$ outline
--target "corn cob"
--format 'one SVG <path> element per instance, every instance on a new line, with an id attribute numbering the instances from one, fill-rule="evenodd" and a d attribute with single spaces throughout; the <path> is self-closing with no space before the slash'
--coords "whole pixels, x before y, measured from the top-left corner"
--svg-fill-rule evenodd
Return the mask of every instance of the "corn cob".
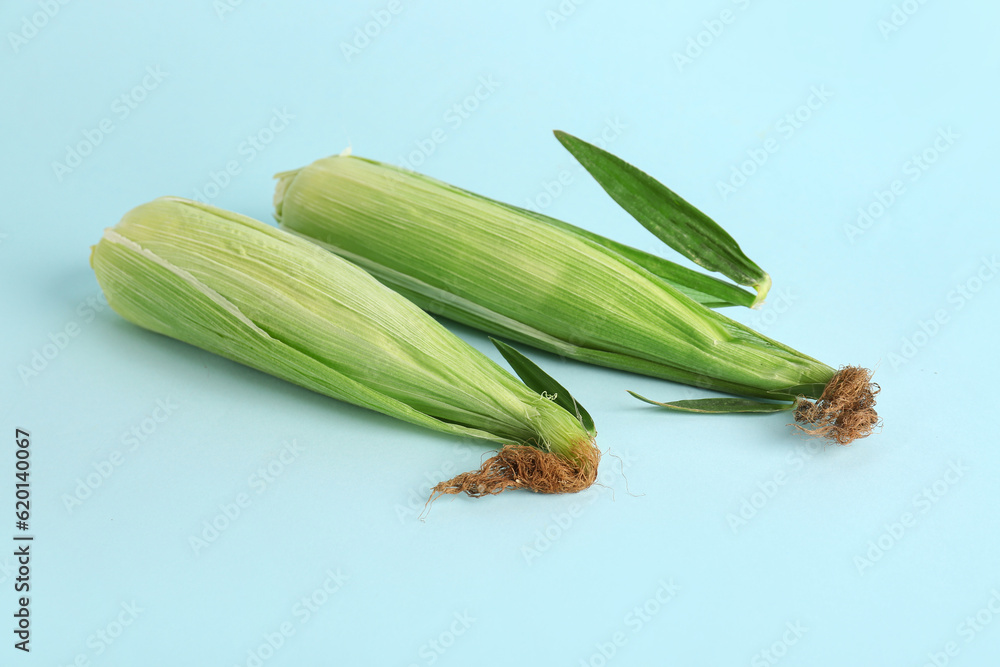
<path id="1" fill-rule="evenodd" d="M 506 446 L 479 470 L 439 484 L 435 492 L 479 495 L 520 487 L 549 492 L 578 491 L 594 482 L 599 454 L 593 444 L 595 433 L 587 415 L 562 388 L 557 402 L 537 393 L 442 327 L 427 314 L 356 267 L 299 238 L 252 219 L 203 204 L 176 198 L 160 198 L 129 211 L 92 249 L 91 264 L 112 308 L 129 322 L 191 344 L 326 395 L 446 433 L 493 441 Z M 537 386 L 554 388 L 559 386 L 508 346 L 500 349 Z"/>
<path id="2" fill-rule="evenodd" d="M 868 434 L 877 420 L 867 371 L 851 367 L 841 372 L 707 308 L 719 290 L 663 270 L 662 265 L 604 238 L 542 215 L 487 199 L 428 177 L 371 160 L 343 155 L 319 160 L 304 168 L 276 175 L 275 215 L 283 228 L 306 237 L 353 262 L 430 312 L 566 357 L 756 399 L 704 399 L 659 403 L 636 397 L 668 408 L 699 412 L 765 412 L 795 409 L 804 430 L 843 442 Z M 755 284 L 764 293 L 770 281 L 762 271 Z"/>

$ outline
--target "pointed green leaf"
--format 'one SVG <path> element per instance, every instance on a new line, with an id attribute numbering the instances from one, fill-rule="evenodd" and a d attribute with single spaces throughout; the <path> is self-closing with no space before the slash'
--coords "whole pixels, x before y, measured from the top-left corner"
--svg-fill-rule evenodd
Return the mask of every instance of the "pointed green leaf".
<path id="1" fill-rule="evenodd" d="M 580 403 L 576 401 L 570 393 L 537 365 L 514 348 L 490 336 L 490 339 L 523 382 L 531 389 L 550 398 L 556 403 L 572 414 L 577 416 L 584 428 L 589 432 L 594 432 L 595 426 L 592 418 Z"/>
<path id="2" fill-rule="evenodd" d="M 758 293 L 754 305 L 761 303 L 770 287 L 770 276 L 743 253 L 736 241 L 717 223 L 664 185 L 644 172 L 608 152 L 564 132 L 556 130 L 555 135 L 562 144 L 598 182 L 612 198 L 645 227 L 668 245 L 704 268 L 724 274 L 737 283 L 753 287 Z"/>
<path id="3" fill-rule="evenodd" d="M 678 411 L 713 414 L 736 413 L 770 413 L 790 410 L 795 407 L 795 403 L 768 403 L 742 398 L 712 398 L 674 401 L 665 403 L 654 401 L 633 392 L 629 391 L 631 395 L 642 401 L 665 408 Z"/>

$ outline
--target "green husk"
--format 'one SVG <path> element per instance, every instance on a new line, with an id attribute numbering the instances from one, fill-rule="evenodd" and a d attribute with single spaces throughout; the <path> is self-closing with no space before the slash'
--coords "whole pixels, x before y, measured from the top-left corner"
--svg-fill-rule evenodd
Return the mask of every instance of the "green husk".
<path id="1" fill-rule="evenodd" d="M 241 215 L 179 198 L 161 198 L 133 209 L 92 248 L 91 264 L 113 310 L 137 325 L 189 343 L 318 392 L 416 424 L 454 435 L 483 439 L 514 447 L 532 447 L 571 463 L 591 465 L 594 431 L 584 427 L 575 415 L 532 390 L 451 333 L 403 297 L 386 288 L 362 270 L 297 237 Z"/>
<path id="2" fill-rule="evenodd" d="M 470 193 L 434 179 L 371 160 L 346 155 L 321 159 L 304 168 L 276 175 L 275 214 L 283 228 L 306 237 L 353 262 L 428 311 L 498 335 L 571 358 L 742 396 L 789 402 L 819 398 L 838 372 L 833 368 L 717 313 L 656 272 L 614 249 L 613 243 L 601 243 L 563 223 Z"/>

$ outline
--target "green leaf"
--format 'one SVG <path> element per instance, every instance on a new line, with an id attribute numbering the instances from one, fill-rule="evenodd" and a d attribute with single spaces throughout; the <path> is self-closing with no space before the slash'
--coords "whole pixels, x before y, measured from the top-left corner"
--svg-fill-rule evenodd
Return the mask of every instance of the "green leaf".
<path id="1" fill-rule="evenodd" d="M 713 414 L 736 413 L 770 413 L 790 410 L 795 407 L 795 403 L 768 403 L 742 398 L 712 398 L 674 401 L 665 403 L 654 401 L 633 392 L 629 391 L 631 395 L 642 401 L 665 408 L 678 411 Z"/>
<path id="2" fill-rule="evenodd" d="M 595 432 L 595 426 L 592 418 L 582 405 L 574 399 L 567 390 L 532 361 L 514 348 L 490 336 L 490 339 L 523 382 L 531 389 L 550 398 L 556 403 L 578 418 L 585 429 L 591 433 Z"/>
<path id="3" fill-rule="evenodd" d="M 763 302 L 771 283 L 769 275 L 746 256 L 732 237 L 717 223 L 664 185 L 644 172 L 608 152 L 564 132 L 556 130 L 555 135 L 562 144 L 598 182 L 612 198 L 646 228 L 672 248 L 706 269 L 724 274 L 737 283 L 752 287 L 758 292 L 754 305 Z"/>

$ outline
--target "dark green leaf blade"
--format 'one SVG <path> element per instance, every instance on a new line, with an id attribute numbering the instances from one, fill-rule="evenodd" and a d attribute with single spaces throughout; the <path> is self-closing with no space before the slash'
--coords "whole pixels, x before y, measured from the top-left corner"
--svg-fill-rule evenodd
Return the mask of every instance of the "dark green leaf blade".
<path id="1" fill-rule="evenodd" d="M 737 283 L 752 287 L 759 292 L 754 305 L 763 301 L 771 283 L 769 275 L 744 254 L 734 239 L 717 223 L 664 185 L 644 172 L 606 151 L 557 129 L 554 134 L 562 144 L 598 182 L 612 198 L 645 227 L 669 246 L 706 269 L 724 274 Z"/>
<path id="2" fill-rule="evenodd" d="M 526 386 L 539 393 L 548 396 L 556 403 L 578 418 L 585 429 L 591 433 L 595 432 L 595 426 L 592 418 L 580 403 L 576 401 L 570 393 L 537 365 L 514 348 L 490 336 L 490 339 Z"/>
<path id="3" fill-rule="evenodd" d="M 669 402 L 657 402 L 630 391 L 631 395 L 640 400 L 657 406 L 677 411 L 712 414 L 741 413 L 770 413 L 791 410 L 795 407 L 795 403 L 771 403 L 741 398 L 715 398 L 684 400 Z"/>

